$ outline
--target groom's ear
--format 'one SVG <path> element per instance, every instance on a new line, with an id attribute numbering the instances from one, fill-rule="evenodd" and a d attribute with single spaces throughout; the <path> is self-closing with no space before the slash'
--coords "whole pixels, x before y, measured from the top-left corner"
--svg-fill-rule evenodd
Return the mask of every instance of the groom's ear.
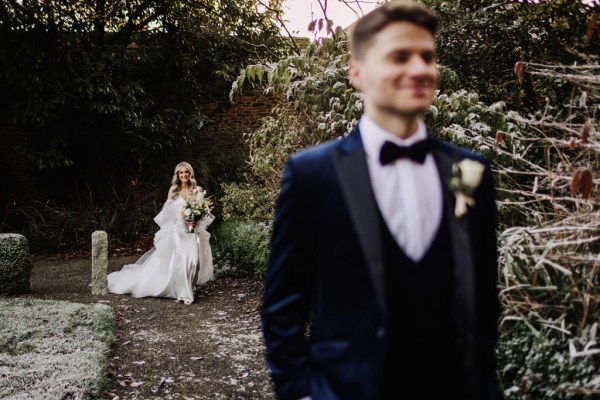
<path id="1" fill-rule="evenodd" d="M 361 69 L 361 65 L 360 61 L 356 60 L 355 58 L 351 58 L 349 65 L 348 73 L 350 82 L 354 88 L 358 90 L 362 90 L 361 73 L 360 75 Z"/>

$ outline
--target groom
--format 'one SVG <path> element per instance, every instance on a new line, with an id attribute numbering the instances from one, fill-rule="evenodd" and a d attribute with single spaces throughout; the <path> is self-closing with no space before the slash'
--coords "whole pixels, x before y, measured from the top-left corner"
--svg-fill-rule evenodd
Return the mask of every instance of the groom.
<path id="1" fill-rule="evenodd" d="M 291 156 L 284 171 L 274 223 L 262 314 L 267 359 L 278 399 L 442 399 L 451 398 L 483 400 L 500 398 L 496 382 L 494 348 L 496 343 L 499 306 L 496 287 L 497 273 L 493 176 L 484 158 L 430 138 L 420 118 L 430 105 L 437 83 L 434 40 L 438 19 L 426 9 L 413 3 L 390 1 L 359 20 L 353 30 L 350 75 L 353 85 L 363 93 L 365 111 L 357 128 L 346 137 Z"/>

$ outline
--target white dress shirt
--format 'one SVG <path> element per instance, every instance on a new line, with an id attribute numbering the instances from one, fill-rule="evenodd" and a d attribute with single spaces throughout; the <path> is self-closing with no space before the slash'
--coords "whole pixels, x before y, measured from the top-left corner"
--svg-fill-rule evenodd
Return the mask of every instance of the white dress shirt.
<path id="1" fill-rule="evenodd" d="M 422 259 L 431 245 L 440 226 L 443 210 L 442 187 L 438 171 L 432 154 L 428 154 L 423 164 L 404 158 L 383 166 L 379 160 L 380 150 L 385 141 L 390 141 L 400 146 L 409 146 L 428 137 L 423 123 L 419 123 L 418 130 L 412 135 L 405 139 L 401 139 L 386 131 L 364 114 L 359 123 L 360 132 L 366 155 L 368 169 L 375 198 L 380 211 L 390 232 L 398 244 L 409 258 L 416 262 Z"/>

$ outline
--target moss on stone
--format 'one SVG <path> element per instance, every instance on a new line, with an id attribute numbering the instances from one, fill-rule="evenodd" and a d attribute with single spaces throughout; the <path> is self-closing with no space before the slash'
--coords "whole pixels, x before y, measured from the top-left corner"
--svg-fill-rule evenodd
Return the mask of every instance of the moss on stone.
<path id="1" fill-rule="evenodd" d="M 0 234 L 0 294 L 16 294 L 25 293 L 30 290 L 30 283 L 31 273 L 33 266 L 31 257 L 29 251 L 29 246 L 26 238 L 22 235 L 18 234 L 9 233 L 7 234 Z"/>

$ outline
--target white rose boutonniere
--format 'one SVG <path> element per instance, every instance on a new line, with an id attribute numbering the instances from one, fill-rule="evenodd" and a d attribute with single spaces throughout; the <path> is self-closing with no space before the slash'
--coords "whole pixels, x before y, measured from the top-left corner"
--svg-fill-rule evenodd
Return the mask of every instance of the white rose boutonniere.
<path id="1" fill-rule="evenodd" d="M 474 190 L 480 185 L 485 167 L 481 162 L 469 159 L 463 159 L 461 162 L 452 164 L 452 178 L 450 179 L 449 186 L 453 191 L 456 197 L 455 214 L 456 217 L 460 217 L 467 213 L 467 207 L 472 207 L 475 203 L 475 202 L 472 196 Z"/>

